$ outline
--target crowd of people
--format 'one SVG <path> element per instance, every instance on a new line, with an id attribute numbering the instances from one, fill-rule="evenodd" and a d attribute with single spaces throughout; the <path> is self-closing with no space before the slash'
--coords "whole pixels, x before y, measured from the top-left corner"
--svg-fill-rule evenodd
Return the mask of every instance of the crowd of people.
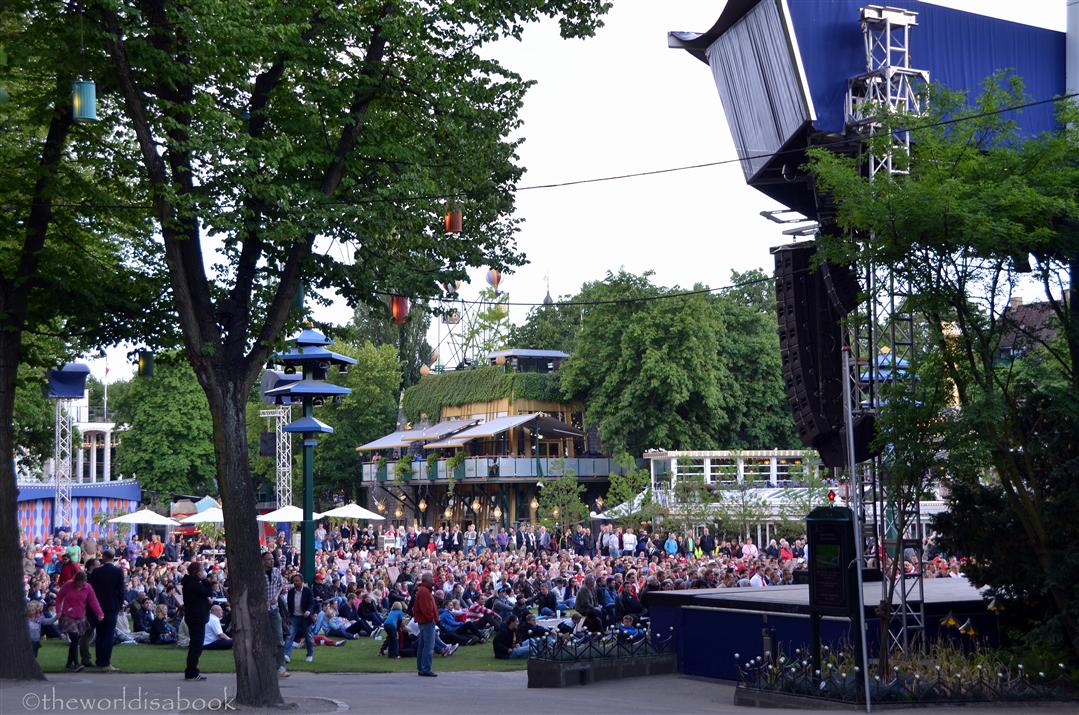
<path id="1" fill-rule="evenodd" d="M 554 533 L 527 525 L 478 531 L 473 527 L 358 528 L 347 523 L 319 523 L 315 533 L 315 576 L 308 584 L 300 572 L 300 549 L 282 533 L 264 545 L 263 556 L 271 632 L 275 634 L 278 671 L 284 678 L 298 643 L 310 662 L 316 646 L 340 647 L 357 638 L 381 639 L 379 654 L 389 658 L 417 657 L 419 674 L 433 674 L 429 653 L 451 656 L 458 648 L 489 644 L 494 658 L 525 658 L 534 639 L 558 634 L 581 640 L 612 632 L 629 639 L 643 637 L 648 621 L 648 595 L 650 591 L 731 587 L 763 588 L 794 583 L 809 558 L 804 539 L 772 539 L 761 548 L 751 539 L 717 539 L 708 527 L 689 533 L 635 531 L 608 524 L 594 532 L 579 526 Z M 187 536 L 136 538 L 100 543 L 92 537 L 62 533 L 44 543 L 23 543 L 28 625 L 36 649 L 43 636 L 67 639 L 69 670 L 92 666 L 111 671 L 111 649 L 117 643 L 188 646 L 187 679 L 199 679 L 200 651 L 232 647 L 226 554 L 222 540 Z M 926 576 L 958 576 L 960 563 L 942 557 L 928 541 Z"/>

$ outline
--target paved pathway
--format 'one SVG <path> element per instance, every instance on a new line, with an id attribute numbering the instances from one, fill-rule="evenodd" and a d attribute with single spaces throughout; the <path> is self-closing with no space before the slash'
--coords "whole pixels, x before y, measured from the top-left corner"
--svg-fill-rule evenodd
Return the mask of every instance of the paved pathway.
<path id="1" fill-rule="evenodd" d="M 675 676 L 658 676 L 561 689 L 527 689 L 524 671 L 502 673 L 476 672 L 445 673 L 435 680 L 408 674 L 326 674 L 298 673 L 281 682 L 283 696 L 295 706 L 290 712 L 307 713 L 359 712 L 398 715 L 424 714 L 517 715 L 596 712 L 667 715 L 689 713 L 756 715 L 789 715 L 793 711 L 734 707 L 733 686 Z M 200 712 L 223 705 L 222 699 L 234 693 L 234 678 L 227 674 L 209 674 L 206 682 L 189 683 L 169 674 L 83 674 L 53 674 L 46 683 L 0 683 L 0 712 L 4 715 L 29 712 L 106 713 Z M 1076 712 L 1073 705 L 1026 705 L 1019 709 L 995 707 L 923 708 L 909 711 L 918 715 L 964 715 L 1039 712 L 1051 715 Z"/>

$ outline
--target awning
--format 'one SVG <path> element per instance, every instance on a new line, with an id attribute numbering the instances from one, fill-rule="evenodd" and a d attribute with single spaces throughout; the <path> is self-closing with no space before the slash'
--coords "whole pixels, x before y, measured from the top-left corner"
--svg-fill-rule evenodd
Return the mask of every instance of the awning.
<path id="1" fill-rule="evenodd" d="M 435 424 L 421 430 L 414 430 L 417 435 L 404 437 L 403 441 L 409 442 L 424 441 L 424 442 L 443 439 L 448 436 L 474 425 L 478 420 L 470 418 L 468 419 L 447 420 Z"/>
<path id="2" fill-rule="evenodd" d="M 448 439 L 426 444 L 425 449 L 460 447 L 467 442 L 477 438 L 490 438 L 515 427 L 528 423 L 541 415 L 537 413 L 523 415 L 509 416 L 496 418 L 461 431 Z"/>
<path id="3" fill-rule="evenodd" d="M 410 446 L 410 444 L 405 438 L 411 438 L 421 433 L 421 430 L 409 430 L 407 431 L 398 431 L 382 437 L 356 448 L 357 451 L 371 451 L 401 448 Z"/>
<path id="4" fill-rule="evenodd" d="M 536 419 L 534 426 L 543 437 L 579 437 L 584 436 L 584 432 L 558 419 L 546 415 L 542 415 Z"/>

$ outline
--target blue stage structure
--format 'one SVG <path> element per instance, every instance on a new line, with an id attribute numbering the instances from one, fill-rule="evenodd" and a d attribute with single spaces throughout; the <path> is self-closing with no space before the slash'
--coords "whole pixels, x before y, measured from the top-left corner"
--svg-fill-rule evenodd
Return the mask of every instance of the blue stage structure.
<path id="1" fill-rule="evenodd" d="M 714 26 L 704 33 L 670 32 L 668 46 L 685 50 L 710 67 L 748 184 L 818 225 L 784 232 L 795 237 L 836 231 L 834 201 L 817 190 L 803 167 L 809 147 L 825 147 L 838 153 L 863 156 L 868 177 L 917 171 L 891 158 L 908 154 L 917 132 L 896 132 L 881 154 L 863 153 L 866 139 L 883 130 L 879 115 L 882 107 L 916 117 L 926 113 L 920 89 L 932 81 L 976 98 L 985 79 L 1003 70 L 1023 79 L 1030 102 L 1045 102 L 1009 114 L 1023 137 L 1057 129 L 1054 100 L 1079 87 L 1079 52 L 1069 50 L 1068 34 L 911 0 L 894 5 L 872 4 L 863 0 L 729 0 Z M 675 628 L 681 672 L 733 678 L 733 653 L 760 655 L 762 623 L 777 631 L 773 639 L 808 643 L 808 588 L 795 586 L 778 600 L 754 589 L 655 595 L 649 604 L 658 629 Z M 842 305 L 844 314 L 857 309 L 865 319 L 848 322 L 843 354 L 844 388 L 845 411 L 845 430 L 854 433 L 855 418 L 873 414 L 882 403 L 875 385 L 904 377 L 914 351 L 913 321 L 905 300 L 910 291 L 883 266 L 859 265 L 863 306 Z M 889 626 L 883 629 L 866 595 L 867 651 L 884 634 L 891 649 L 923 648 L 928 638 L 937 637 L 935 609 L 962 606 L 979 619 L 988 618 L 979 595 L 944 593 L 940 581 L 924 583 L 917 563 L 912 574 L 888 573 L 882 592 L 893 593 Z M 916 511 L 904 520 L 885 490 L 877 488 L 876 470 L 851 466 L 859 545 L 865 539 L 865 554 L 891 553 L 896 545 L 921 544 L 919 534 L 898 533 L 892 523 L 920 524 Z M 823 638 L 862 637 L 848 620 L 824 623 Z M 1079 36 L 1079 5 L 1069 5 L 1069 28 Z M 864 595 L 882 587 L 871 583 L 861 590 Z M 822 352 L 820 361 L 830 365 L 834 355 Z M 792 385 L 804 376 L 792 374 Z"/>
<path id="2" fill-rule="evenodd" d="M 812 145 L 832 142 L 848 134 L 845 110 L 849 79 L 866 72 L 866 49 L 858 23 L 860 10 L 870 5 L 864 0 L 730 0 L 711 29 L 704 33 L 670 32 L 668 45 L 685 50 L 711 67 L 748 183 L 783 204 L 816 219 L 813 195 L 799 166 L 805 162 L 804 150 Z M 1065 33 L 1059 32 L 910 0 L 897 5 L 917 14 L 917 31 L 910 34 L 909 52 L 920 69 L 927 71 L 931 80 L 976 97 L 983 80 L 999 70 L 1007 70 L 1022 78 L 1032 100 L 1050 99 L 1065 94 Z M 1028 136 L 1057 128 L 1052 104 L 1045 104 L 1014 114 L 1021 133 Z"/>

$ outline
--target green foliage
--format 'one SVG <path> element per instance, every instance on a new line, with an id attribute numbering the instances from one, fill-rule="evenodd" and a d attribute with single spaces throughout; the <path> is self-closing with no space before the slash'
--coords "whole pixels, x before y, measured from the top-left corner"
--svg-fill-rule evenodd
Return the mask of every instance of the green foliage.
<path id="1" fill-rule="evenodd" d="M 16 455 L 21 468 L 40 469 L 48 457 L 52 456 L 54 449 L 55 404 L 45 397 L 46 384 L 43 372 L 27 364 L 21 364 L 18 368 L 15 397 L 13 430 L 17 449 Z"/>
<path id="2" fill-rule="evenodd" d="M 433 481 L 437 478 L 437 471 L 440 460 L 440 456 L 437 450 L 432 450 L 427 455 L 425 460 L 426 464 L 426 471 L 428 480 Z"/>
<path id="3" fill-rule="evenodd" d="M 205 395 L 192 370 L 179 353 L 166 353 L 158 356 L 153 377 L 135 377 L 127 389 L 118 391 L 121 396 L 110 401 L 115 421 L 128 427 L 122 438 L 122 445 L 117 451 L 115 470 L 128 475 L 136 474 L 144 490 L 159 495 L 175 493 L 192 494 L 213 494 L 217 492 L 214 482 L 215 471 L 211 416 Z"/>
<path id="4" fill-rule="evenodd" d="M 390 309 L 387 305 L 372 306 L 364 304 L 355 306 L 352 319 L 348 324 L 333 331 L 342 342 L 358 346 L 368 342 L 376 346 L 389 345 L 396 350 L 401 361 L 403 374 L 402 387 L 406 388 L 420 381 L 420 367 L 431 362 L 432 349 L 426 339 L 432 316 L 425 303 L 412 304 L 406 325 L 399 326 L 393 321 Z"/>
<path id="5" fill-rule="evenodd" d="M 717 490 L 716 494 L 715 511 L 722 525 L 722 532 L 742 538 L 751 535 L 751 528 L 762 523 L 773 521 L 773 512 L 766 500 L 756 494 L 749 482 L 741 482 L 731 487 Z"/>
<path id="6" fill-rule="evenodd" d="M 333 346 L 333 350 L 358 360 L 344 376 L 336 370 L 330 370 L 330 381 L 353 390 L 336 404 L 328 402 L 325 406 L 314 408 L 318 417 L 334 428 L 334 433 L 323 437 L 315 451 L 315 469 L 316 487 L 323 494 L 336 491 L 350 498 L 356 498 L 361 473 L 362 457 L 354 448 L 392 431 L 396 420 L 398 387 L 401 379 L 401 369 L 396 348 L 390 345 L 375 346 L 370 341 L 359 346 L 341 342 Z"/>
<path id="7" fill-rule="evenodd" d="M 652 520 L 662 509 L 652 498 L 650 472 L 645 469 L 638 469 L 633 458 L 627 455 L 622 455 L 616 458 L 616 463 L 624 470 L 620 473 L 613 471 L 610 475 L 605 507 L 605 513 L 618 507 L 620 512 L 611 519 L 621 525 L 636 528 L 644 522 Z M 644 497 L 638 505 L 636 498 L 644 492 Z"/>
<path id="8" fill-rule="evenodd" d="M 582 499 L 586 487 L 578 482 L 576 472 L 565 467 L 561 476 L 556 479 L 544 480 L 544 487 L 539 491 L 537 515 L 538 521 L 549 528 L 577 524 L 588 518 L 588 509 Z"/>
<path id="9" fill-rule="evenodd" d="M 499 292 L 489 287 L 481 290 L 478 299 L 482 306 L 477 311 L 473 320 L 469 322 L 462 334 L 461 339 L 464 353 L 468 355 L 481 355 L 504 348 L 510 332 L 509 313 L 508 307 L 509 293 Z"/>
<path id="10" fill-rule="evenodd" d="M 905 305 L 926 327 L 927 344 L 911 367 L 917 381 L 890 394 L 879 416 L 883 440 L 894 447 L 894 458 L 887 460 L 884 477 L 910 501 L 925 491 L 929 479 L 939 476 L 950 491 L 949 510 L 935 524 L 947 549 L 973 557 L 965 571 L 975 583 L 1022 607 L 1024 633 L 1039 633 L 1047 650 L 1064 638 L 1076 659 L 1079 652 L 1079 560 L 1070 546 L 1078 539 L 1079 480 L 1079 306 L 1052 292 L 1079 280 L 1079 115 L 1070 103 L 1060 105 L 1060 131 L 1028 140 L 1017 136 L 1013 113 L 996 110 L 1027 101 L 1019 79 L 1001 74 L 989 78 L 975 102 L 939 87 L 931 88 L 928 117 L 915 121 L 928 127 L 917 132 L 910 172 L 868 182 L 852 159 L 812 151 L 810 167 L 819 185 L 836 198 L 840 227 L 861 236 L 859 242 L 828 238 L 845 232 L 826 232 L 821 253 L 832 261 L 886 264 L 913 295 Z M 1057 336 L 1033 332 L 1005 308 L 1029 263 Z M 1017 334 L 1026 340 L 1021 356 L 1002 360 L 998 349 Z M 911 118 L 885 115 L 883 137 Z M 950 404 L 953 390 L 960 407 Z"/>
<path id="11" fill-rule="evenodd" d="M 458 473 L 461 468 L 464 464 L 467 456 L 464 450 L 458 450 L 448 459 L 446 464 L 447 474 L 447 492 L 450 497 L 454 494 Z"/>
<path id="12" fill-rule="evenodd" d="M 604 442 L 614 451 L 638 454 L 649 448 L 706 449 L 792 445 L 796 436 L 783 393 L 774 315 L 723 296 L 696 294 L 661 300 L 647 300 L 683 290 L 653 286 L 648 273 L 639 276 L 623 273 L 609 274 L 604 281 L 586 284 L 576 299 L 583 301 L 632 301 L 585 306 L 575 353 L 561 368 L 563 397 L 585 401 L 587 423 L 598 426 Z"/>
<path id="13" fill-rule="evenodd" d="M 508 345 L 519 348 L 558 350 L 571 354 L 575 351 L 576 340 L 582 317 L 581 307 L 576 305 L 561 305 L 557 304 L 550 306 L 539 306 L 531 308 L 524 323 L 512 327 L 506 341 Z M 573 301 L 573 296 L 562 296 L 560 300 Z"/>
<path id="14" fill-rule="evenodd" d="M 483 366 L 475 368 L 429 375 L 403 393 L 403 407 L 406 417 L 411 421 L 418 421 L 424 416 L 433 421 L 438 421 L 443 407 L 491 401 L 513 396 L 517 398 L 556 401 L 560 399 L 558 377 L 557 373 L 515 373 L 498 366 Z"/>
<path id="15" fill-rule="evenodd" d="M 394 476 L 398 484 L 405 484 L 413 475 L 413 470 L 412 461 L 407 455 L 395 462 Z"/>

